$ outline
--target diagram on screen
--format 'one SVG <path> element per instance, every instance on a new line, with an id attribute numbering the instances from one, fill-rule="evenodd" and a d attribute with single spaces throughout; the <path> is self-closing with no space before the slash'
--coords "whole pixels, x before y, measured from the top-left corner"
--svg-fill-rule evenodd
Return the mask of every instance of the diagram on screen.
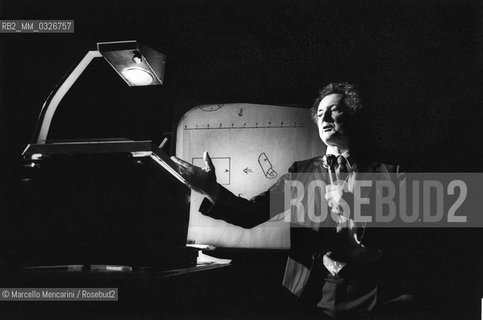
<path id="1" fill-rule="evenodd" d="M 200 109 L 203 111 L 212 112 L 210 111 L 215 111 L 223 107 L 224 104 L 216 104 L 214 105 L 205 105 L 199 106 L 199 110 Z"/>
<path id="2" fill-rule="evenodd" d="M 277 177 L 277 172 L 274 170 L 272 165 L 265 152 L 264 152 L 260 154 L 258 158 L 258 162 L 260 165 L 266 178 L 269 179 L 273 179 Z"/>
<path id="3" fill-rule="evenodd" d="M 205 163 L 202 156 L 205 151 L 209 153 L 214 165 L 217 182 L 234 195 L 249 200 L 261 193 L 267 191 L 290 167 L 294 162 L 324 154 L 323 145 L 318 137 L 317 127 L 312 124 L 310 112 L 308 108 L 261 105 L 241 103 L 195 106 L 183 115 L 178 125 L 176 136 L 176 156 L 204 169 Z M 222 247 L 265 248 L 288 248 L 290 241 L 289 227 L 283 220 L 277 219 L 267 221 L 252 229 L 245 229 L 202 214 L 199 210 L 205 196 L 193 191 L 190 198 L 190 213 L 188 233 L 188 239 L 196 243 L 207 244 Z"/>
<path id="4" fill-rule="evenodd" d="M 231 161 L 230 157 L 211 157 L 213 164 L 215 167 L 215 172 L 218 183 L 222 185 L 230 185 L 231 177 L 230 178 L 231 171 L 230 164 L 231 166 Z M 204 161 L 202 157 L 192 158 L 192 164 L 199 167 L 203 168 L 206 166 Z"/>

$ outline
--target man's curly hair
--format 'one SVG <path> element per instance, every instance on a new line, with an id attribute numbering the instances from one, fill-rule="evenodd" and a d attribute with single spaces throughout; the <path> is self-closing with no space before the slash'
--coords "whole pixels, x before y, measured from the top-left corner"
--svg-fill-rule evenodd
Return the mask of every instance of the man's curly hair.
<path id="1" fill-rule="evenodd" d="M 346 82 L 341 82 L 339 83 L 331 83 L 326 86 L 319 91 L 319 95 L 314 102 L 311 109 L 311 115 L 313 120 L 317 123 L 317 113 L 320 102 L 323 98 L 331 94 L 344 94 L 343 100 L 350 114 L 354 114 L 358 112 L 362 107 L 362 105 L 359 93 L 355 86 Z"/>

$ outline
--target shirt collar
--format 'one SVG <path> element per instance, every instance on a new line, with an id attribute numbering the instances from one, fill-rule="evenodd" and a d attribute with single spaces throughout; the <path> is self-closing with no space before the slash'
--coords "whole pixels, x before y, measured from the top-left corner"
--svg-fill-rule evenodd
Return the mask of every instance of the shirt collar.
<path id="1" fill-rule="evenodd" d="M 349 165 L 349 169 L 351 170 L 355 170 L 357 166 L 356 165 L 354 158 L 354 157 L 351 156 L 350 150 L 348 150 L 344 152 L 341 154 L 339 154 L 335 152 L 331 149 L 327 148 L 326 153 L 326 155 L 332 155 L 337 156 L 342 155 L 346 160 L 346 161 Z"/>

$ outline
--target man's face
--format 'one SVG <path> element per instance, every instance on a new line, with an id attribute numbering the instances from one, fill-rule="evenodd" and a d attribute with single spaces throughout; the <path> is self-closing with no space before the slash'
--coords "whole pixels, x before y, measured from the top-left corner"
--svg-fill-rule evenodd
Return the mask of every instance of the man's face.
<path id="1" fill-rule="evenodd" d="M 343 148 L 348 148 L 348 138 L 346 132 L 347 121 L 349 114 L 344 102 L 342 94 L 330 94 L 323 98 L 319 104 L 317 112 L 317 124 L 321 140 L 327 145 Z"/>

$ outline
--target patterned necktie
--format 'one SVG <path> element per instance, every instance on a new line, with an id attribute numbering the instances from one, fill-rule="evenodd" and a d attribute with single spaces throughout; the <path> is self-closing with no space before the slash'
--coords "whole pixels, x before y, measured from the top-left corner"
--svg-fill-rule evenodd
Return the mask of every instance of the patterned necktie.
<path id="1" fill-rule="evenodd" d="M 333 248 L 334 252 L 330 251 L 324 254 L 322 262 L 324 266 L 334 277 L 338 277 L 339 272 L 346 266 L 346 262 L 336 260 L 338 255 L 340 259 L 341 252 L 337 252 L 344 249 L 338 248 L 339 246 L 343 246 L 344 240 L 347 236 L 347 232 L 348 220 L 341 215 L 337 215 L 339 220 L 336 223 L 336 235 L 333 240 Z M 324 157 L 324 166 L 329 171 L 335 173 L 336 178 L 343 181 L 348 177 L 348 160 L 342 155 L 337 156 L 329 154 Z"/>
<path id="2" fill-rule="evenodd" d="M 338 164 L 335 170 L 336 173 L 339 179 L 340 180 L 344 180 L 346 179 L 348 170 L 347 165 L 347 161 L 345 157 L 341 155 L 340 154 L 337 158 L 337 164 Z"/>

